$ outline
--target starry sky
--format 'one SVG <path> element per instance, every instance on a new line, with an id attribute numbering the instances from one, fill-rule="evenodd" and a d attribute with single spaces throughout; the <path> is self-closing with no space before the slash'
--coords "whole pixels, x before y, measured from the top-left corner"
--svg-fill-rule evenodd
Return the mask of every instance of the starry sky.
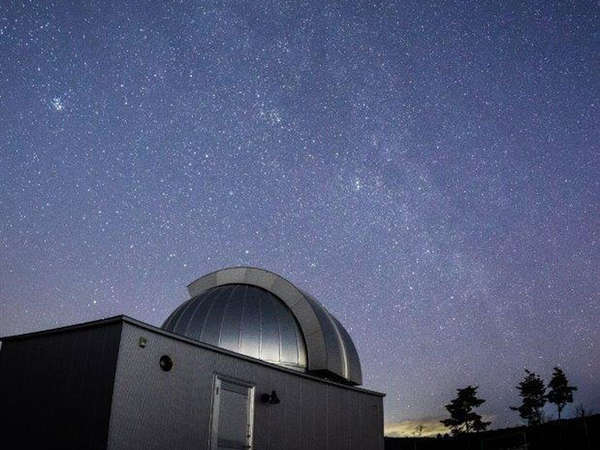
<path id="1" fill-rule="evenodd" d="M 0 17 L 0 336 L 125 314 L 158 326 L 186 297 L 186 285 L 203 274 L 230 265 L 252 265 L 275 271 L 317 297 L 348 328 L 361 356 L 366 387 L 385 392 L 385 420 L 388 434 L 407 424 L 439 420 L 457 388 L 475 383 L 486 402 L 479 410 L 498 427 L 519 423 L 518 415 L 507 407 L 519 403 L 515 387 L 528 367 L 548 379 L 557 364 L 579 388 L 574 402 L 600 410 L 600 5 L 595 1 L 422 1 L 258 2 L 2 2 Z"/>

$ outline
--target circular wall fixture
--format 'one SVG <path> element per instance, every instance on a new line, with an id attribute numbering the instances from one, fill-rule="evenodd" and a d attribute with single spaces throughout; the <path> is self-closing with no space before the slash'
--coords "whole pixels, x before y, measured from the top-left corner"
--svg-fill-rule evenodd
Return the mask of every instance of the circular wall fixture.
<path id="1" fill-rule="evenodd" d="M 173 362 L 171 358 L 167 355 L 162 355 L 159 361 L 159 364 L 162 370 L 167 372 L 171 370 L 173 366 Z"/>

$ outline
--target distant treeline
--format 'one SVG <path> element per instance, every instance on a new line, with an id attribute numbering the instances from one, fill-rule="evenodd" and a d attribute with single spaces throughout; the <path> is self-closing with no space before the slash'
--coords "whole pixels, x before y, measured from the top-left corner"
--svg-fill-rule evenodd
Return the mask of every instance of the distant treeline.
<path id="1" fill-rule="evenodd" d="M 525 426 L 472 433 L 465 433 L 452 437 L 447 436 L 435 438 L 421 437 L 411 437 L 399 438 L 385 437 L 385 450 L 576 450 L 595 450 L 600 449 L 600 414 L 570 419 L 558 420 L 531 426 Z"/>
<path id="2" fill-rule="evenodd" d="M 557 408 L 558 420 L 562 417 L 562 412 L 566 405 L 573 402 L 573 393 L 578 390 L 576 386 L 571 386 L 565 374 L 561 368 L 555 367 L 550 381 L 547 386 L 542 378 L 537 374 L 525 369 L 525 376 L 516 388 L 521 398 L 521 405 L 509 408 L 518 412 L 520 417 L 525 420 L 529 426 L 539 425 L 547 421 L 543 408 L 547 402 L 554 404 Z M 457 389 L 457 395 L 449 404 L 444 405 L 451 417 L 439 421 L 448 428 L 453 436 L 485 431 L 492 422 L 486 421 L 474 410 L 483 404 L 487 400 L 478 397 L 478 386 L 469 386 Z M 419 424 L 415 430 L 415 436 L 420 436 L 424 428 Z M 585 416 L 585 409 L 582 404 L 578 409 L 578 415 Z"/>

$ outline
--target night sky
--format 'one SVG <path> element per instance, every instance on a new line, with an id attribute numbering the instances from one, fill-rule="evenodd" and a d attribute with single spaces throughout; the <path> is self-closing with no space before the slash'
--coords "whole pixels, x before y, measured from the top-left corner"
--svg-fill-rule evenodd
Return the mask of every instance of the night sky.
<path id="1" fill-rule="evenodd" d="M 2 2 L 0 13 L 0 335 L 15 334 L 124 314 L 158 326 L 187 297 L 186 285 L 203 274 L 231 265 L 252 265 L 275 271 L 318 298 L 348 328 L 361 356 L 366 387 L 384 392 L 387 432 L 446 416 L 444 408 L 457 388 L 476 383 L 486 403 L 479 410 L 498 427 L 519 423 L 518 414 L 507 408 L 520 402 L 515 387 L 528 367 L 548 379 L 557 364 L 578 388 L 574 403 L 600 410 L 600 4 L 595 1 L 417 2 L 167 2 Z"/>

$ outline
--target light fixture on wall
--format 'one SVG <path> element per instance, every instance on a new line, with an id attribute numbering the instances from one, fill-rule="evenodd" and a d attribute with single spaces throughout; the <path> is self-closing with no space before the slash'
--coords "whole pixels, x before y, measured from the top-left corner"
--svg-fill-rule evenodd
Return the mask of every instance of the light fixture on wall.
<path id="1" fill-rule="evenodd" d="M 271 394 L 265 393 L 261 395 L 261 400 L 263 403 L 274 404 L 279 404 L 280 400 L 275 390 L 272 390 Z"/>

